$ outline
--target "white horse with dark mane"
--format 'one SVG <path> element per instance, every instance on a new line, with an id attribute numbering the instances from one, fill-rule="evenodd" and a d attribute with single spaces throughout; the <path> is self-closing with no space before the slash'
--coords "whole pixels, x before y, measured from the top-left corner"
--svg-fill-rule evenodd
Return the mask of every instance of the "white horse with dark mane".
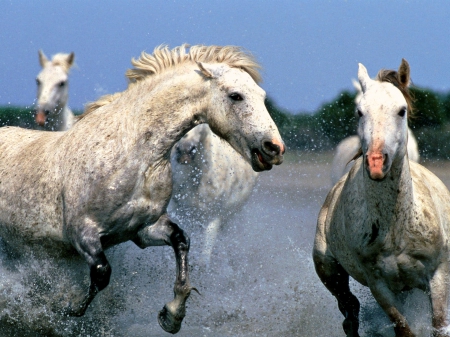
<path id="1" fill-rule="evenodd" d="M 74 65 L 74 53 L 67 54 L 59 53 L 53 56 L 52 60 L 48 60 L 44 53 L 40 49 L 39 54 L 39 61 L 42 68 L 36 79 L 37 87 L 37 103 L 35 115 L 35 120 L 37 124 L 45 130 L 52 131 L 64 131 L 70 128 L 74 122 L 74 116 L 67 104 L 68 100 L 68 92 L 69 88 L 68 81 L 69 70 Z"/>
<path id="2" fill-rule="evenodd" d="M 331 178 L 332 184 L 335 185 L 339 179 L 340 179 L 350 170 L 353 165 L 353 159 L 358 152 L 361 146 L 360 139 L 356 134 L 345 138 L 337 145 L 333 159 L 332 165 Z M 407 150 L 409 159 L 415 162 L 419 162 L 420 157 L 418 147 L 417 141 L 411 129 L 408 126 L 408 137 Z M 355 99 L 355 105 L 357 105 L 362 95 L 360 83 L 354 80 L 352 82 L 357 92 Z"/>
<path id="3" fill-rule="evenodd" d="M 349 276 L 369 288 L 373 296 L 392 322 L 396 336 L 415 336 L 408 323 L 397 307 L 396 294 L 418 287 L 430 296 L 432 313 L 433 336 L 449 336 L 447 329 L 447 310 L 450 278 L 449 269 L 450 194 L 447 188 L 435 175 L 419 164 L 408 159 L 407 150 L 408 134 L 407 117 L 411 104 L 411 98 L 409 93 L 410 69 L 407 61 L 403 60 L 398 71 L 381 70 L 375 80 L 371 80 L 364 65 L 359 65 L 358 78 L 362 88 L 362 96 L 357 106 L 359 118 L 358 134 L 361 142 L 361 154 L 347 175 L 336 184 L 329 193 L 319 214 L 313 252 L 316 272 L 323 283 L 337 300 L 339 309 L 345 318 L 343 324 L 346 336 L 358 336 L 360 303 L 349 288 Z"/>
<path id="4" fill-rule="evenodd" d="M 257 171 L 271 170 L 272 165 L 281 164 L 285 147 L 279 133 L 264 104 L 265 92 L 256 84 L 260 79 L 259 66 L 252 56 L 236 46 L 182 46 L 170 50 L 166 47 L 156 48 L 153 54 L 142 53 L 140 59 L 131 61 L 134 67 L 126 73 L 130 83 L 124 92 L 104 97 L 88 107 L 84 115 L 67 132 L 47 132 L 10 127 L 0 128 L 0 236 L 7 245 L 19 253 L 31 251 L 35 254 L 42 249 L 59 257 L 80 255 L 89 265 L 91 284 L 81 303 L 71 304 L 64 312 L 77 316 L 83 315 L 96 294 L 107 286 L 110 280 L 111 268 L 104 251 L 110 247 L 130 240 L 140 247 L 171 245 L 176 256 L 176 277 L 173 301 L 166 304 L 157 317 L 162 329 L 172 333 L 179 331 L 185 312 L 185 305 L 192 289 L 189 279 L 188 255 L 189 239 L 182 229 L 169 219 L 166 210 L 172 193 L 171 148 L 190 130 L 201 123 L 208 123 L 212 131 L 229 143 Z"/>
<path id="5" fill-rule="evenodd" d="M 173 194 L 168 208 L 170 212 L 181 218 L 188 212 L 193 215 L 194 219 L 206 224 L 205 243 L 202 254 L 203 261 L 209 263 L 213 247 L 222 225 L 226 223 L 245 205 L 256 183 L 258 175 L 247 163 L 241 155 L 235 151 L 232 147 L 215 135 L 207 124 L 202 124 L 189 131 L 173 148 L 171 158 L 173 174 Z"/>

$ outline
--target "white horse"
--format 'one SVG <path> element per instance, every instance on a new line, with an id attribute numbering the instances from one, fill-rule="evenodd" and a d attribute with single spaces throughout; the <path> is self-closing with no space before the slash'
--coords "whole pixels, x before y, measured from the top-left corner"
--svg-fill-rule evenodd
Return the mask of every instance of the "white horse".
<path id="1" fill-rule="evenodd" d="M 358 135 L 353 135 L 345 138 L 337 145 L 333 159 L 332 165 L 331 178 L 332 184 L 335 185 L 339 179 L 340 179 L 350 170 L 353 165 L 353 159 L 357 154 L 361 146 Z M 420 157 L 418 147 L 417 141 L 411 129 L 408 126 L 408 136 L 407 151 L 409 159 L 415 162 L 419 162 Z M 355 105 L 357 105 L 362 95 L 361 85 L 353 79 L 352 82 L 357 92 L 355 99 Z"/>
<path id="2" fill-rule="evenodd" d="M 68 99 L 68 77 L 69 71 L 74 62 L 74 53 L 66 54 L 61 53 L 54 55 L 50 62 L 40 49 L 39 54 L 39 61 L 42 68 L 36 79 L 37 87 L 37 104 L 35 116 L 36 123 L 45 130 L 50 131 L 64 131 L 70 128 L 74 122 L 74 115 L 67 105 Z"/>
<path id="3" fill-rule="evenodd" d="M 177 217 L 183 216 L 189 208 L 191 214 L 196 214 L 195 218 L 207 223 L 205 244 L 202 254 L 203 261 L 208 265 L 212 251 L 221 226 L 242 208 L 249 197 L 256 183 L 258 175 L 246 162 L 243 157 L 224 141 L 214 135 L 207 124 L 202 124 L 189 131 L 173 148 L 171 158 L 173 174 L 173 194 L 168 208 L 170 214 L 173 213 Z"/>
<path id="4" fill-rule="evenodd" d="M 166 304 L 158 316 L 158 321 L 164 330 L 176 334 L 185 315 L 185 303 L 192 289 L 189 279 L 188 260 L 189 238 L 167 215 L 166 210 L 172 191 L 170 152 L 175 143 L 197 124 L 208 123 L 212 131 L 226 140 L 257 171 L 270 170 L 274 164 L 281 164 L 285 147 L 279 133 L 264 104 L 265 92 L 256 84 L 260 79 L 256 60 L 237 46 L 182 46 L 170 50 L 166 47 L 157 47 L 152 55 L 143 52 L 139 60 L 132 60 L 133 68 L 126 73 L 130 83 L 124 92 L 105 97 L 88 107 L 85 113 L 72 128 L 65 132 L 46 132 L 10 127 L 0 128 L 0 235 L 9 247 L 19 252 L 44 249 L 60 256 L 64 254 L 80 254 L 89 265 L 91 282 L 88 292 L 81 303 L 69 306 L 67 313 L 78 316 L 83 315 L 96 294 L 109 284 L 111 269 L 104 252 L 107 248 L 130 240 L 140 247 L 171 245 L 176 257 L 176 280 L 174 288 L 174 300 Z"/>
<path id="5" fill-rule="evenodd" d="M 403 60 L 398 71 L 380 70 L 376 79 L 372 81 L 363 65 L 359 65 L 358 77 L 363 93 L 357 107 L 359 118 L 358 132 L 362 147 L 362 157 L 357 160 L 345 179 L 341 179 L 330 191 L 319 214 L 313 252 L 313 257 L 317 274 L 326 287 L 337 298 L 339 309 L 344 316 L 343 328 L 347 336 L 358 336 L 359 314 L 360 303 L 349 289 L 349 275 L 362 284 L 369 287 L 374 297 L 393 323 L 396 336 L 414 336 L 405 318 L 396 307 L 396 294 L 414 288 L 423 289 L 431 299 L 433 336 L 450 336 L 444 331 L 447 324 L 447 306 L 449 279 L 449 257 L 450 193 L 442 182 L 432 173 L 422 166 L 407 159 L 407 114 L 411 102 L 408 89 L 410 68 L 407 61 Z"/>

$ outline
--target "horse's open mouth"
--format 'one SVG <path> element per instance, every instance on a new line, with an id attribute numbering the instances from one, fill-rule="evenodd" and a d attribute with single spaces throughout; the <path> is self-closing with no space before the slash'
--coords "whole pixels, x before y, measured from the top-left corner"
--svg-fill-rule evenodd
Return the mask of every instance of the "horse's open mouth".
<path id="1" fill-rule="evenodd" d="M 258 172 L 261 171 L 267 170 L 271 170 L 271 169 L 273 165 L 266 161 L 260 151 L 256 149 L 255 148 L 252 152 L 252 166 L 254 170 Z"/>

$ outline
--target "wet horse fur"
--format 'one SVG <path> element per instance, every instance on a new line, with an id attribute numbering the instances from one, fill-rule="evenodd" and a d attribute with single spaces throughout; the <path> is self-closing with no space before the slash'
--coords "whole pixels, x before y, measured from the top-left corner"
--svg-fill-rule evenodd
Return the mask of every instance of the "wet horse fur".
<path id="1" fill-rule="evenodd" d="M 362 156 L 357 160 L 345 179 L 341 179 L 330 191 L 319 213 L 313 251 L 313 258 L 318 276 L 338 302 L 339 309 L 344 316 L 343 328 L 347 336 L 358 336 L 360 303 L 349 289 L 349 276 L 370 289 L 373 296 L 392 322 L 396 336 L 415 336 L 404 317 L 396 307 L 396 294 L 416 287 L 426 292 L 431 300 L 433 336 L 449 336 L 445 329 L 447 325 L 447 308 L 449 273 L 449 249 L 448 237 L 450 221 L 450 194 L 446 187 L 435 175 L 419 164 L 409 160 L 406 154 L 407 131 L 408 89 L 410 68 L 403 59 L 398 72 L 392 71 L 387 78 L 387 71 L 380 71 L 376 80 L 370 79 L 364 66 L 360 64 L 358 76 L 364 94 L 358 104 L 359 125 L 358 132 L 362 147 Z"/>
<path id="2" fill-rule="evenodd" d="M 250 54 L 235 46 L 182 46 L 170 50 L 164 46 L 156 48 L 153 54 L 142 53 L 138 60 L 131 60 L 134 68 L 126 71 L 130 84 L 124 92 L 108 96 L 91 105 L 74 126 L 66 132 L 47 132 L 10 127 L 0 128 L 0 236 L 9 246 L 19 250 L 47 250 L 57 254 L 76 252 L 84 258 L 90 269 L 90 287 L 82 302 L 68 306 L 66 313 L 77 316 L 83 315 L 96 294 L 108 285 L 112 271 L 103 250 L 131 239 L 138 247 L 172 245 L 176 259 L 176 276 L 173 301 L 166 304 L 157 317 L 162 329 L 172 333 L 179 331 L 185 312 L 185 304 L 191 290 L 188 267 L 189 238 L 180 227 L 171 221 L 166 211 L 172 192 L 172 177 L 170 161 L 171 148 L 191 129 L 202 123 L 209 123 L 213 132 L 222 137 L 251 164 L 255 171 L 270 170 L 274 164 L 281 164 L 285 148 L 277 128 L 264 105 L 265 93 L 256 83 L 260 78 L 257 63 Z"/>
<path id="3" fill-rule="evenodd" d="M 360 140 L 357 134 L 345 138 L 337 145 L 332 163 L 331 180 L 333 186 L 348 172 L 349 172 L 353 164 L 353 159 L 357 154 L 361 146 Z M 411 129 L 408 126 L 408 141 L 407 145 L 408 159 L 419 163 L 420 158 L 417 141 Z M 353 79 L 353 84 L 357 92 L 355 99 L 355 105 L 356 107 L 362 95 L 361 85 Z"/>
<path id="4" fill-rule="evenodd" d="M 172 149 L 171 160 L 173 175 L 173 194 L 168 208 L 169 213 L 181 218 L 189 209 L 191 214 L 195 214 L 194 219 L 206 223 L 205 242 L 201 257 L 204 263 L 209 264 L 215 241 L 222 226 L 228 223 L 229 219 L 241 209 L 250 196 L 259 176 L 244 159 L 241 155 L 219 137 L 215 136 L 207 124 L 202 124 L 189 131 Z"/>
<path id="5" fill-rule="evenodd" d="M 40 49 L 39 54 L 39 61 L 42 68 L 36 79 L 37 87 L 37 101 L 35 115 L 35 122 L 41 129 L 49 131 L 64 131 L 70 128 L 74 122 L 74 116 L 68 105 L 68 94 L 69 86 L 68 77 L 70 68 L 73 66 L 75 56 L 73 52 L 69 54 L 59 53 L 53 56 L 52 60 L 48 60 L 44 53 Z"/>

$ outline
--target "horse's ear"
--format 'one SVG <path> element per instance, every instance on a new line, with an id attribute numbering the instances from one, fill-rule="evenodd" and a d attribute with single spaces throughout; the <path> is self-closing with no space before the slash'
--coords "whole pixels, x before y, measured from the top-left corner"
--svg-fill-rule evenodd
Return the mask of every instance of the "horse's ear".
<path id="1" fill-rule="evenodd" d="M 367 70 L 363 64 L 359 63 L 358 74 L 358 79 L 361 86 L 361 89 L 363 93 L 367 90 L 367 86 L 368 87 L 371 80 L 368 74 Z"/>
<path id="2" fill-rule="evenodd" d="M 205 67 L 201 62 L 197 62 L 197 64 L 199 67 L 201 72 L 204 76 L 208 78 L 212 78 L 213 76 L 211 72 L 205 68 Z"/>
<path id="3" fill-rule="evenodd" d="M 38 53 L 39 56 L 39 60 L 41 67 L 44 67 L 45 65 L 48 61 L 47 57 L 45 55 L 42 51 L 43 50 L 39 50 Z"/>
<path id="4" fill-rule="evenodd" d="M 404 59 L 402 59 L 402 61 L 398 71 L 400 83 L 405 87 L 408 87 L 410 84 L 410 67 L 408 62 Z"/>
<path id="5" fill-rule="evenodd" d="M 68 55 L 67 60 L 67 62 L 69 66 L 69 68 L 73 66 L 74 62 L 74 56 L 75 58 L 74 52 L 72 52 Z"/>

